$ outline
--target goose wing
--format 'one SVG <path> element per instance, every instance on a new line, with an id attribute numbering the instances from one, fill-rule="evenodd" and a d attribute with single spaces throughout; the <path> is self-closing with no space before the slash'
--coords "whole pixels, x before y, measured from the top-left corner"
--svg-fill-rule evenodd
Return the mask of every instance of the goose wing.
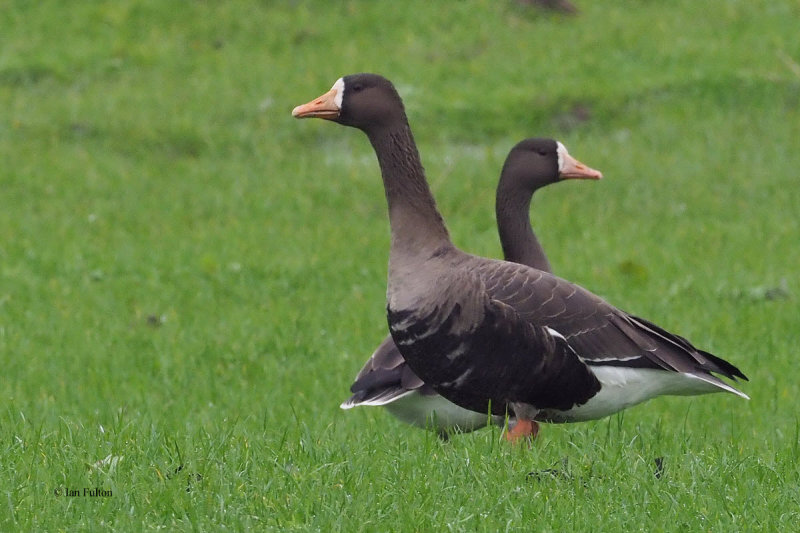
<path id="1" fill-rule="evenodd" d="M 732 392 L 741 393 L 710 374 L 713 372 L 732 379 L 747 379 L 738 368 L 717 356 L 696 348 L 687 339 L 671 333 L 648 321 L 621 311 L 585 289 L 551 274 L 519 265 L 500 262 L 481 262 L 479 269 L 490 295 L 515 309 L 518 314 L 530 323 L 548 327 L 562 336 L 580 359 L 589 365 L 625 366 L 631 368 L 650 368 L 692 374 Z"/>
<path id="2" fill-rule="evenodd" d="M 563 336 L 544 326 L 534 323 L 521 314 L 510 302 L 522 298 L 531 287 L 521 275 L 512 285 L 519 290 L 507 287 L 509 298 L 495 298 L 490 287 L 496 281 L 493 276 L 468 267 L 446 271 L 429 286 L 429 292 L 414 305 L 402 310 L 388 308 L 390 329 L 393 339 L 406 358 L 413 371 L 445 398 L 465 408 L 484 413 L 503 414 L 509 402 L 520 402 L 540 408 L 565 409 L 584 403 L 600 390 L 600 383 Z"/>

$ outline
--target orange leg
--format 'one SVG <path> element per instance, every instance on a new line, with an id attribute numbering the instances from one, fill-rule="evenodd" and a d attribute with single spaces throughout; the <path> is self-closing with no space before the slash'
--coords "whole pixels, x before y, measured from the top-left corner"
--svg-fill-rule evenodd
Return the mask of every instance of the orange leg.
<path id="1" fill-rule="evenodd" d="M 531 440 L 535 439 L 539 431 L 539 424 L 535 421 L 518 418 L 514 427 L 507 431 L 505 436 L 507 441 L 514 443 L 523 437 L 527 437 Z"/>

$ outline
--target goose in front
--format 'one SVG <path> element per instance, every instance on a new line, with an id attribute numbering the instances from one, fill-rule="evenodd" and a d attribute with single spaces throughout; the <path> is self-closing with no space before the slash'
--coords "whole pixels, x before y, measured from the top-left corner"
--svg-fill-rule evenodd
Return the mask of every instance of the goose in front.
<path id="1" fill-rule="evenodd" d="M 497 223 L 502 247 L 506 260 L 527 265 L 551 273 L 551 265 L 531 226 L 529 212 L 532 196 L 540 188 L 569 179 L 600 179 L 601 173 L 588 167 L 571 156 L 563 144 L 552 139 L 530 138 L 519 142 L 510 151 L 503 165 L 497 186 L 495 206 Z M 351 386 L 352 396 L 341 404 L 341 408 L 348 409 L 359 406 L 382 406 L 397 418 L 411 425 L 434 430 L 445 440 L 453 432 L 468 432 L 485 426 L 490 420 L 499 425 L 504 421 L 502 416 L 487 417 L 487 413 L 480 413 L 462 408 L 445 399 L 412 372 L 391 337 L 387 336 L 366 362 Z"/>
<path id="2" fill-rule="evenodd" d="M 571 422 L 601 418 L 660 395 L 691 395 L 722 391 L 748 397 L 719 377 L 748 379 L 733 364 L 693 346 L 689 341 L 650 322 L 618 309 L 582 287 L 530 266 L 473 256 L 454 247 L 429 188 L 401 99 L 390 81 L 376 74 L 357 74 L 338 79 L 326 94 L 292 110 L 293 116 L 322 118 L 363 130 L 370 141 L 378 159 L 388 207 L 391 234 L 387 294 L 387 317 L 391 336 L 412 371 L 444 398 L 468 410 L 502 416 L 510 409 L 517 422 L 505 435 L 511 441 L 538 434 L 538 421 Z"/>

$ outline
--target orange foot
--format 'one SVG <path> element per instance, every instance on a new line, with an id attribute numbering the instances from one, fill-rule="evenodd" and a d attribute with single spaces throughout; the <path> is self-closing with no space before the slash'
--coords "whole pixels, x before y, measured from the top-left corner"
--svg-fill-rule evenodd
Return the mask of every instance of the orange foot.
<path id="1" fill-rule="evenodd" d="M 507 431 L 505 436 L 507 441 L 514 443 L 525 436 L 531 440 L 535 439 L 539 431 L 539 424 L 535 421 L 518 418 L 514 427 Z"/>

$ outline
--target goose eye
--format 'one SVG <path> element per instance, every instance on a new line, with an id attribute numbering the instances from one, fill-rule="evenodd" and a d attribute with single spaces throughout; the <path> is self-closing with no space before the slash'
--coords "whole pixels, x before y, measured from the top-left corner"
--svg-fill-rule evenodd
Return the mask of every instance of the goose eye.
<path id="1" fill-rule="evenodd" d="M 362 84 L 358 83 L 352 87 L 352 90 L 355 92 L 360 92 L 363 88 Z"/>
<path id="2" fill-rule="evenodd" d="M 547 154 L 545 150 L 544 150 L 538 150 L 538 154 L 542 156 L 548 155 Z"/>

